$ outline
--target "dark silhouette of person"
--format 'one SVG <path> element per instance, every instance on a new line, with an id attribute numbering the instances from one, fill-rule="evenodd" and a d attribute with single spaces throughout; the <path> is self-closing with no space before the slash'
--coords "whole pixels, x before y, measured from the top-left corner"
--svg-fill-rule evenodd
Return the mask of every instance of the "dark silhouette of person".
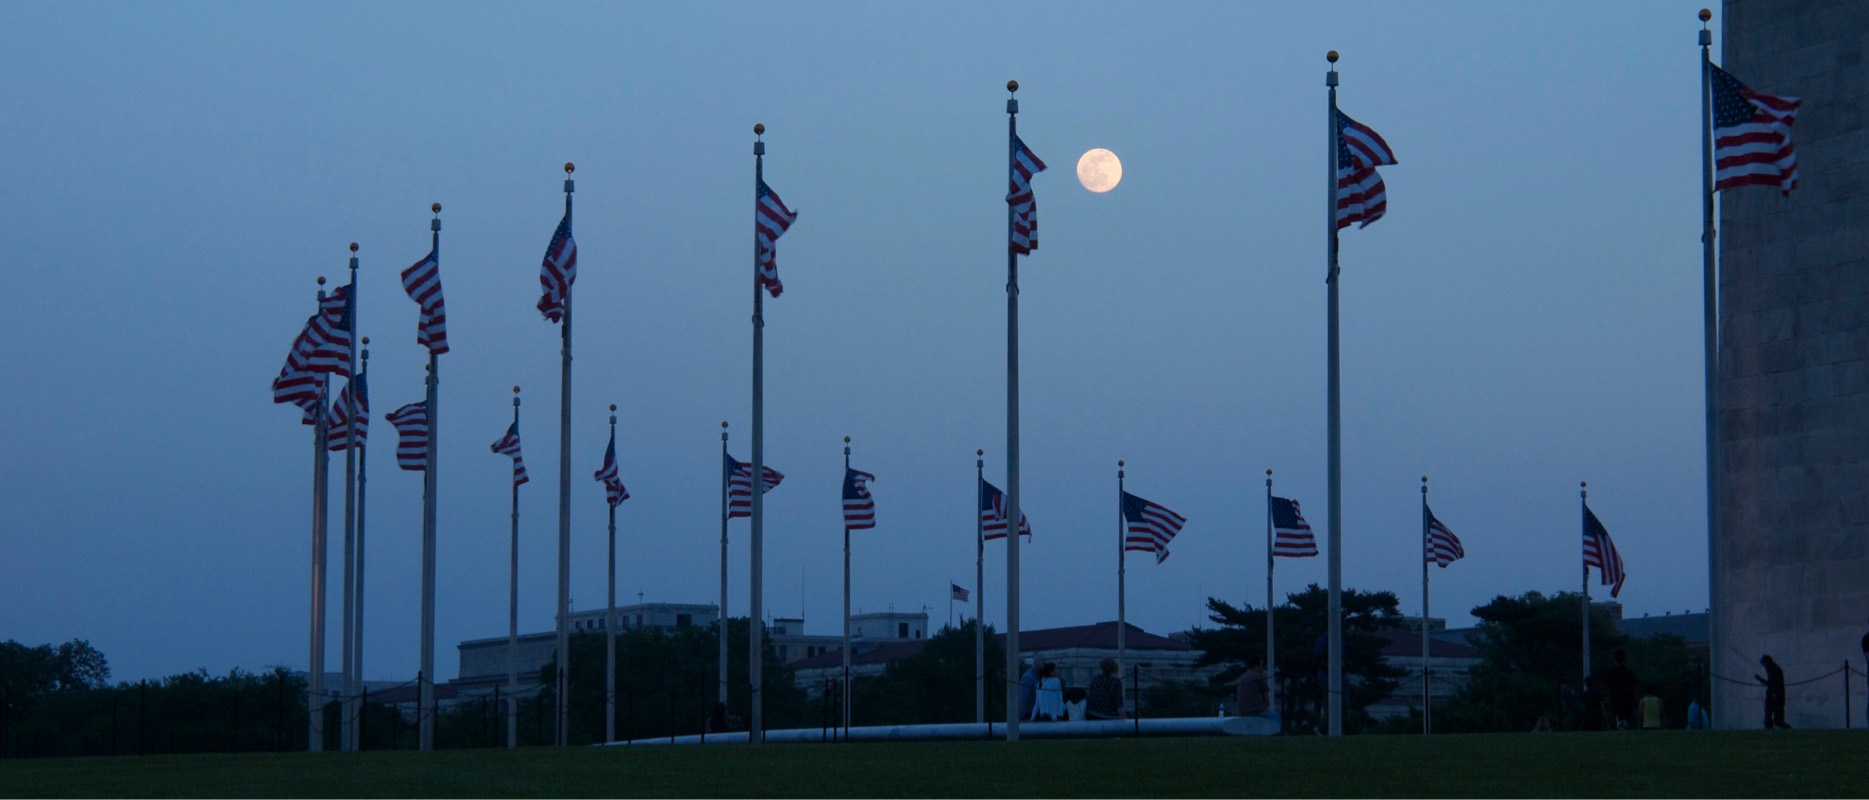
<path id="1" fill-rule="evenodd" d="M 1783 671 L 1768 653 L 1762 656 L 1759 663 L 1764 667 L 1766 674 L 1763 678 L 1755 674 L 1755 680 L 1766 687 L 1764 728 L 1768 729 L 1777 728 L 1791 728 L 1784 720 L 1786 693 Z"/>
<path id="2" fill-rule="evenodd" d="M 1637 703 L 1637 692 L 1640 683 L 1636 675 L 1626 664 L 1627 653 L 1619 647 L 1614 652 L 1615 665 L 1602 673 L 1601 681 L 1608 691 L 1615 729 L 1622 730 L 1634 727 L 1634 715 Z"/>

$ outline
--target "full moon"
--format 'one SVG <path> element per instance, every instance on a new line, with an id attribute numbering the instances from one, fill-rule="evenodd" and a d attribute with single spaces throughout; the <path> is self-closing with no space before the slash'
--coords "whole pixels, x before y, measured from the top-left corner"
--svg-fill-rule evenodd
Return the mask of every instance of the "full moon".
<path id="1" fill-rule="evenodd" d="M 1088 151 L 1081 156 L 1077 164 L 1077 175 L 1085 188 L 1096 193 L 1108 192 L 1120 183 L 1123 173 L 1122 164 L 1115 154 L 1108 149 L 1096 148 Z"/>

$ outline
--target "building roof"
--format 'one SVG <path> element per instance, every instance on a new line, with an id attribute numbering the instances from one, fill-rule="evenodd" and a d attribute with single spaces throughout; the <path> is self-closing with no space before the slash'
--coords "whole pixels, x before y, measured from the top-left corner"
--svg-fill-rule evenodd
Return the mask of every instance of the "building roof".
<path id="1" fill-rule="evenodd" d="M 1080 648 L 1115 650 L 1117 645 L 1115 621 L 1109 621 L 1088 625 L 1020 631 L 1020 649 L 1022 653 Z M 920 654 L 928 639 L 869 643 L 852 642 L 852 666 L 891 662 Z M 1126 628 L 1125 647 L 1130 650 L 1189 651 L 1194 649 L 1185 642 L 1150 633 L 1130 623 Z M 841 647 L 821 654 L 790 663 L 796 669 L 841 667 L 843 657 Z M 996 638 L 1003 644 L 1005 635 L 996 633 Z"/>
<path id="2" fill-rule="evenodd" d="M 1641 617 L 1623 617 L 1617 621 L 1618 630 L 1625 635 L 1637 638 L 1646 638 L 1662 634 L 1675 635 L 1690 644 L 1706 645 L 1710 638 L 1708 614 L 1703 611 L 1676 615 L 1670 613 L 1659 617 L 1645 615 Z"/>
<path id="3" fill-rule="evenodd" d="M 1372 635 L 1385 640 L 1382 655 L 1387 658 L 1420 658 L 1422 654 L 1422 642 L 1419 632 L 1395 631 L 1376 631 Z M 1469 645 L 1443 640 L 1434 636 L 1430 633 L 1428 654 L 1429 658 L 1478 658 L 1478 651 Z"/>

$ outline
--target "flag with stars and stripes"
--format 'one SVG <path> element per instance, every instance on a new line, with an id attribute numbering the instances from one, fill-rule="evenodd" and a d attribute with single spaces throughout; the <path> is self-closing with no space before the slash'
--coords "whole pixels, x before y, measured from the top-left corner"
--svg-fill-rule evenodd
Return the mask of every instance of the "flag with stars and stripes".
<path id="1" fill-rule="evenodd" d="M 970 597 L 970 591 L 966 588 L 950 582 L 950 596 L 952 600 L 963 602 L 967 602 Z"/>
<path id="2" fill-rule="evenodd" d="M 401 469 L 411 471 L 425 471 L 429 444 L 429 424 L 426 401 L 418 401 L 405 405 L 386 415 L 386 419 L 398 430 L 397 462 Z"/>
<path id="3" fill-rule="evenodd" d="M 297 368 L 288 362 L 272 384 L 274 403 L 293 403 L 302 409 L 302 424 L 316 425 L 324 376 Z"/>
<path id="4" fill-rule="evenodd" d="M 1716 191 L 1747 185 L 1775 186 L 1787 195 L 1796 187 L 1798 172 L 1791 132 L 1800 104 L 1799 98 L 1767 95 L 1753 91 L 1721 68 L 1708 63 L 1711 79 Z"/>
<path id="5" fill-rule="evenodd" d="M 1008 514 L 1004 492 L 988 482 L 981 480 L 979 487 L 979 514 L 983 533 L 982 538 L 987 541 L 1006 538 L 1008 527 Z M 1032 529 L 1027 516 L 1022 508 L 1018 528 L 1020 534 L 1028 539 L 1032 537 Z"/>
<path id="6" fill-rule="evenodd" d="M 1124 549 L 1130 551 L 1153 552 L 1158 563 L 1169 557 L 1168 545 L 1178 533 L 1186 522 L 1185 518 L 1165 507 L 1125 491 L 1121 493 L 1121 510 L 1128 527 Z"/>
<path id="7" fill-rule="evenodd" d="M 736 460 L 730 456 L 725 456 L 724 470 L 727 476 L 729 504 L 729 518 L 744 517 L 751 517 L 751 495 L 752 481 L 750 465 Z M 784 477 L 782 473 L 770 467 L 761 466 L 763 476 L 761 494 L 767 493 L 780 484 Z"/>
<path id="8" fill-rule="evenodd" d="M 845 527 L 849 530 L 875 528 L 875 505 L 867 484 L 876 477 L 872 474 L 847 467 L 842 490 L 842 498 Z"/>
<path id="9" fill-rule="evenodd" d="M 510 425 L 505 435 L 491 445 L 491 451 L 498 454 L 511 456 L 513 465 L 513 486 L 517 487 L 530 481 L 523 462 L 520 433 L 518 429 L 518 425 L 516 421 Z"/>
<path id="10" fill-rule="evenodd" d="M 1618 597 L 1626 577 L 1622 560 L 1607 531 L 1587 505 L 1583 509 L 1584 516 L 1583 531 L 1583 562 L 1585 569 L 1594 566 L 1599 569 L 1602 585 L 1611 586 L 1611 597 Z"/>
<path id="11" fill-rule="evenodd" d="M 1458 537 L 1424 505 L 1424 523 L 1428 538 L 1426 560 L 1444 568 L 1454 561 L 1465 557 L 1464 549 Z"/>
<path id="12" fill-rule="evenodd" d="M 1285 557 L 1314 557 L 1319 553 L 1312 530 L 1302 514 L 1297 500 L 1271 496 L 1270 500 L 1274 539 L 1273 555 Z"/>
<path id="13" fill-rule="evenodd" d="M 418 304 L 420 311 L 417 341 L 435 355 L 448 352 L 445 306 L 439 272 L 438 254 L 432 249 L 424 258 L 402 272 L 401 279 L 407 295 Z"/>
<path id="14" fill-rule="evenodd" d="M 757 280 L 774 299 L 782 293 L 783 287 L 777 272 L 776 261 L 776 240 L 782 236 L 796 220 L 797 214 L 786 206 L 780 198 L 762 179 L 757 183 L 755 222 L 757 249 Z"/>
<path id="15" fill-rule="evenodd" d="M 612 509 L 630 497 L 626 487 L 620 480 L 615 451 L 614 430 L 607 447 L 602 466 L 594 474 L 595 479 L 603 483 L 608 504 Z"/>
<path id="16" fill-rule="evenodd" d="M 542 261 L 540 280 L 542 294 L 537 306 L 547 320 L 555 323 L 561 321 L 576 277 L 577 263 L 577 248 L 572 233 L 570 214 L 568 210 L 555 230 Z"/>
<path id="17" fill-rule="evenodd" d="M 1381 136 L 1372 129 L 1355 121 L 1340 111 L 1336 111 L 1338 138 L 1336 213 L 1336 227 L 1340 229 L 1355 222 L 1362 228 L 1382 217 L 1386 211 L 1386 187 L 1376 170 L 1377 166 L 1397 164 L 1395 156 Z"/>
<path id="18" fill-rule="evenodd" d="M 1012 253 L 1028 255 L 1038 247 L 1035 198 L 1031 182 L 1034 175 L 1047 169 L 1045 163 L 1023 143 L 1022 139 L 1014 135 L 1011 142 L 1012 147 L 1009 190 L 1006 200 L 1012 211 L 1012 218 L 1009 246 Z"/>
<path id="19" fill-rule="evenodd" d="M 353 433 L 359 446 L 367 444 L 368 410 L 367 388 L 365 377 L 360 375 L 347 382 L 332 405 L 327 443 L 328 451 L 340 451 L 349 447 Z M 354 393 L 356 417 L 351 416 L 350 402 Z"/>

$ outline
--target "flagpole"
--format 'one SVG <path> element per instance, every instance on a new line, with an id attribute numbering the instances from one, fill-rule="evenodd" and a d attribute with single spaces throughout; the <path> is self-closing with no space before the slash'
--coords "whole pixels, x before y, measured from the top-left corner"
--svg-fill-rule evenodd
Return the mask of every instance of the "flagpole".
<path id="1" fill-rule="evenodd" d="M 1702 102 L 1703 252 L 1703 316 L 1705 403 L 1709 595 L 1716 600 L 1724 596 L 1723 560 L 1718 543 L 1720 516 L 1717 492 L 1721 461 L 1717 440 L 1718 411 L 1717 406 L 1719 323 L 1717 279 L 1712 138 L 1710 32 L 1705 25 L 1711 18 L 1711 10 L 1703 9 L 1698 13 L 1703 25 L 1698 41 L 1702 52 Z M 1722 652 L 1722 615 L 1716 601 L 1709 604 L 1709 651 L 1716 664 Z"/>
<path id="2" fill-rule="evenodd" d="M 1421 625 L 1423 724 L 1423 734 L 1431 733 L 1431 705 L 1429 679 L 1429 573 L 1427 564 L 1430 549 L 1429 544 L 1429 511 L 1427 503 L 1428 477 L 1423 475 L 1421 488 L 1422 504 L 1421 531 L 1422 553 L 1422 585 L 1423 607 Z"/>
<path id="3" fill-rule="evenodd" d="M 1018 314 L 1017 253 L 1009 249 L 1016 219 L 1015 209 L 1010 204 L 1008 208 L 1007 359 L 1007 478 L 1006 497 L 1008 526 L 1007 547 L 1007 622 L 1005 656 L 1005 682 L 1007 718 L 1006 738 L 1009 743 L 1018 741 L 1020 727 L 1018 718 L 1019 672 L 1020 539 L 1018 525 L 1021 515 L 1020 505 L 1018 367 Z M 1009 172 L 1016 167 L 1016 118 L 1019 108 L 1016 96 L 1007 99 Z M 1007 83 L 1008 93 L 1016 93 L 1019 84 L 1014 80 Z"/>
<path id="4" fill-rule="evenodd" d="M 365 509 L 366 489 L 367 445 L 359 440 L 357 484 L 356 539 L 355 563 L 356 567 L 354 619 L 353 625 L 352 672 L 361 691 L 362 684 L 364 599 Z M 361 344 L 366 347 L 361 351 L 362 367 L 359 380 L 360 388 L 367 392 L 367 380 L 363 377 L 367 372 L 369 337 L 361 337 Z M 357 734 L 354 738 L 354 750 L 360 752 L 364 749 L 362 738 L 363 725 L 359 721 Z M 360 698 L 357 702 L 357 714 L 360 720 L 364 709 Z"/>
<path id="5" fill-rule="evenodd" d="M 608 507 L 608 582 L 607 607 L 605 620 L 606 654 L 605 692 L 606 702 L 605 725 L 605 742 L 615 742 L 616 683 L 615 597 L 616 593 L 616 503 L 610 502 L 606 485 L 606 503 Z M 611 413 L 609 418 L 611 447 L 614 448 L 616 419 L 616 404 L 610 404 Z"/>
<path id="6" fill-rule="evenodd" d="M 723 420 L 721 424 L 722 470 L 721 474 L 720 509 L 721 536 L 720 541 L 720 591 L 718 636 L 717 699 L 719 703 L 727 703 L 729 698 L 728 670 L 729 666 L 728 633 L 729 624 L 728 607 L 728 577 L 729 476 L 724 467 L 727 456 L 728 422 Z"/>
<path id="7" fill-rule="evenodd" d="M 511 481 L 511 522 L 509 576 L 509 636 L 507 654 L 507 749 L 517 749 L 518 697 L 516 655 L 517 645 L 517 601 L 519 512 L 518 497 L 518 483 L 516 479 Z M 519 385 L 513 386 L 513 426 L 517 429 L 521 401 Z M 433 435 L 433 427 L 431 421 L 431 442 Z"/>
<path id="8" fill-rule="evenodd" d="M 976 499 L 973 516 L 976 523 L 976 597 L 976 643 L 975 673 L 976 683 L 976 723 L 986 723 L 986 696 L 987 686 L 985 665 L 984 600 L 984 528 L 980 513 L 984 503 L 983 449 L 976 449 Z"/>
<path id="9" fill-rule="evenodd" d="M 1591 674 L 1590 639 L 1591 628 L 1590 599 L 1588 577 L 1588 562 L 1583 562 L 1582 567 L 1581 592 L 1582 596 L 1582 640 L 1583 677 L 1586 682 Z M 1580 483 L 1580 523 L 1587 530 L 1587 506 L 1587 481 Z"/>
<path id="10" fill-rule="evenodd" d="M 324 663 L 326 595 L 328 488 L 328 423 L 327 414 L 329 378 L 327 373 L 319 373 L 318 401 L 314 414 L 314 453 L 310 608 L 308 671 L 308 752 L 323 752 Z M 323 313 L 325 277 L 318 276 L 319 314 Z"/>
<path id="11" fill-rule="evenodd" d="M 1118 500 L 1118 587 L 1117 658 L 1119 673 L 1126 662 L 1126 554 L 1124 536 L 1124 517 L 1122 505 L 1124 491 L 1124 461 L 1118 460 L 1119 493 Z"/>
<path id="12" fill-rule="evenodd" d="M 751 461 L 749 469 L 751 478 L 750 537 L 749 666 L 750 695 L 748 737 L 749 743 L 762 743 L 764 738 L 763 683 L 763 501 L 763 300 L 759 278 L 761 246 L 756 225 L 754 234 L 753 271 Z M 758 190 L 763 181 L 764 123 L 756 123 L 754 130 L 756 137 L 753 150 L 755 157 L 755 203 L 759 202 Z"/>
<path id="13" fill-rule="evenodd" d="M 559 746 L 568 746 L 569 675 L 570 549 L 570 461 L 572 354 L 572 292 L 568 281 L 563 300 L 561 371 L 561 426 L 559 472 L 559 575 L 557 620 L 556 741 Z M 564 182 L 565 204 L 565 218 L 568 226 L 572 216 L 574 185 L 571 175 L 574 171 L 574 164 L 568 161 L 564 167 L 567 177 Z"/>
<path id="14" fill-rule="evenodd" d="M 1265 609 L 1266 623 L 1266 654 L 1268 681 L 1268 704 L 1271 709 L 1277 710 L 1277 670 L 1275 656 L 1274 615 L 1274 531 L 1272 505 L 1273 470 L 1266 469 L 1266 556 L 1267 560 L 1266 593 L 1267 600 Z"/>
<path id="15" fill-rule="evenodd" d="M 842 664 L 843 686 L 841 715 L 846 738 L 852 721 L 851 688 L 850 615 L 851 562 L 850 553 L 850 528 L 846 522 L 843 532 L 843 607 L 842 630 Z M 845 435 L 843 451 L 845 469 L 848 476 L 851 437 Z"/>
<path id="16" fill-rule="evenodd" d="M 349 752 L 355 749 L 355 724 L 353 699 L 357 693 L 356 678 L 352 670 L 355 577 L 356 444 L 359 421 L 356 404 L 358 365 L 358 319 L 360 307 L 356 277 L 358 268 L 357 243 L 351 242 L 349 248 L 352 254 L 349 259 L 350 282 L 347 288 L 351 330 L 348 359 L 353 372 L 343 396 L 348 421 L 345 441 L 344 560 L 343 575 L 341 669 L 344 695 L 340 705 L 340 751 Z"/>
<path id="17" fill-rule="evenodd" d="M 1329 173 L 1327 187 L 1327 235 L 1328 344 L 1327 367 L 1329 528 L 1327 654 L 1328 677 L 1327 681 L 1329 736 L 1339 736 L 1343 734 L 1341 699 L 1342 694 L 1341 521 L 1341 391 L 1339 345 L 1339 291 L 1338 238 L 1336 222 L 1339 133 L 1336 101 L 1338 78 L 1334 65 L 1339 54 L 1333 50 L 1326 56 L 1331 65 L 1325 80 L 1329 91 L 1328 128 Z"/>
<path id="18" fill-rule="evenodd" d="M 425 454 L 422 547 L 422 586 L 420 636 L 419 735 L 419 750 L 434 750 L 435 717 L 437 712 L 434 689 L 434 661 L 437 559 L 438 447 L 440 425 L 438 409 L 439 369 L 438 354 L 430 349 L 425 384 L 425 400 L 429 427 L 428 446 Z M 435 216 L 431 220 L 431 244 L 433 256 L 439 269 L 440 203 L 432 203 L 431 210 Z"/>

